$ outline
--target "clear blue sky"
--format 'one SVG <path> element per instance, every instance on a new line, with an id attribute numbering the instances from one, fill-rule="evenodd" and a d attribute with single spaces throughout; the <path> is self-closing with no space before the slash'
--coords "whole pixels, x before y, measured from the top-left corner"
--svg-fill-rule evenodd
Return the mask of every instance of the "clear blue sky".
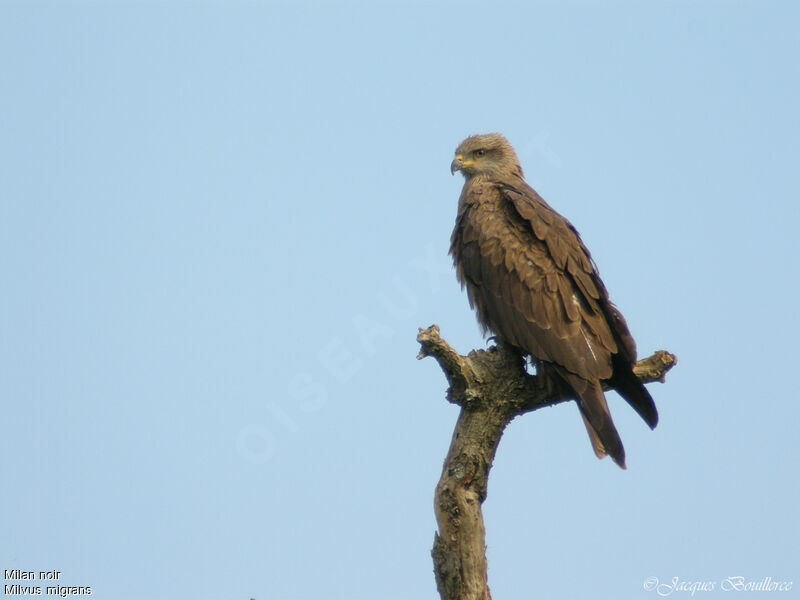
<path id="1" fill-rule="evenodd" d="M 445 379 L 433 360 L 417 361 L 416 328 L 438 322 L 446 339 L 463 352 L 485 345 L 446 255 L 462 180 L 448 173 L 453 149 L 468 134 L 500 130 L 516 147 L 530 183 L 580 230 L 644 354 L 665 347 L 680 358 L 666 385 L 651 385 L 662 418 L 654 433 L 616 396 L 609 400 L 628 453 L 628 472 L 594 458 L 574 404 L 537 412 L 513 422 L 500 445 L 485 506 L 491 587 L 496 599 L 657 598 L 642 586 L 647 577 L 718 582 L 728 576 L 796 581 L 788 597 L 800 596 L 798 486 L 800 399 L 796 382 L 800 133 L 800 7 L 791 2 L 342 3 L 4 2 L 0 7 L 0 469 L 0 569 L 61 570 L 63 585 L 90 586 L 99 599 L 407 600 L 437 598 L 429 553 L 435 527 L 431 500 L 458 410 L 444 401 Z M 732 597 L 718 589 L 694 597 Z"/>

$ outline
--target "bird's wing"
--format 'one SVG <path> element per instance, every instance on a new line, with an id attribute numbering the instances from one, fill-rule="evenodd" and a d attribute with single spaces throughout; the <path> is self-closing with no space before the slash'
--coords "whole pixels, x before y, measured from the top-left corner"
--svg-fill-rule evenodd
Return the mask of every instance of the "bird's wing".
<path id="1" fill-rule="evenodd" d="M 608 379 L 612 373 L 611 355 L 619 349 L 602 307 L 606 293 L 597 275 L 590 257 L 571 225 L 553 210 L 530 187 L 520 188 L 496 184 L 471 188 L 471 194 L 497 194 L 491 201 L 477 197 L 469 204 L 482 206 L 480 211 L 467 209 L 460 217 L 453 238 L 453 250 L 460 279 L 466 284 L 471 304 L 477 308 L 481 323 L 509 342 L 529 352 L 538 359 L 553 363 L 585 380 Z"/>
<path id="2" fill-rule="evenodd" d="M 573 289 L 581 307 L 581 319 L 595 335 L 601 346 L 600 351 L 606 350 L 611 353 L 612 377 L 610 383 L 640 415 L 651 428 L 655 427 L 658 421 L 657 409 L 648 391 L 633 373 L 632 367 L 636 360 L 636 345 L 621 312 L 610 301 L 607 292 L 589 252 L 574 227 L 556 212 L 529 186 L 512 186 L 500 184 L 501 194 L 513 205 L 515 212 L 529 222 L 534 236 L 547 247 L 553 260 L 565 279 L 573 282 Z M 609 334 L 616 344 L 609 344 Z M 563 367 L 574 372 L 568 364 Z M 597 353 L 598 348 L 595 344 L 592 349 Z"/>
<path id="3" fill-rule="evenodd" d="M 606 295 L 589 256 L 571 225 L 551 209 L 529 188 L 524 192 L 502 186 L 473 185 L 464 191 L 473 197 L 464 198 L 452 241 L 452 249 L 459 279 L 466 285 L 471 305 L 477 309 L 479 322 L 502 338 L 550 365 L 574 391 L 593 446 L 599 457 L 608 454 L 624 469 L 624 450 L 605 401 L 599 381 L 612 377 L 612 356 L 619 349 L 602 309 L 602 303 Z"/>

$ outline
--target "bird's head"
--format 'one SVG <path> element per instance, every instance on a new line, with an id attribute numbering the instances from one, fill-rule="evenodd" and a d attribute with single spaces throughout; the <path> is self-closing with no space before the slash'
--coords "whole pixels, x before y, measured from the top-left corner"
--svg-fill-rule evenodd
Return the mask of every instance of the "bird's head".
<path id="1" fill-rule="evenodd" d="M 460 170 L 466 179 L 478 175 L 515 175 L 522 178 L 523 174 L 516 153 L 505 137 L 498 133 L 481 134 L 467 137 L 456 149 L 455 158 L 451 164 L 451 174 Z"/>

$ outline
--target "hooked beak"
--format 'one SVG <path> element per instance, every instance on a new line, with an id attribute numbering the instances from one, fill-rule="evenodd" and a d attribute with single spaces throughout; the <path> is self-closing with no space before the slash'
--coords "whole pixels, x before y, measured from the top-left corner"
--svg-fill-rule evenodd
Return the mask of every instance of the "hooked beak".
<path id="1" fill-rule="evenodd" d="M 459 154 L 454 159 L 451 164 L 450 170 L 452 175 L 454 175 L 456 171 L 461 170 L 463 166 L 463 156 Z"/>

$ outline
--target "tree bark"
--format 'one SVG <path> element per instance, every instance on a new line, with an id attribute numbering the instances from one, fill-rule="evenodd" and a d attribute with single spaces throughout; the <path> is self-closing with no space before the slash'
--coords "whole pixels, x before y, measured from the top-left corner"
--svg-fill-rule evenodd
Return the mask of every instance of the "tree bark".
<path id="1" fill-rule="evenodd" d="M 420 331 L 416 339 L 421 345 L 418 360 L 431 355 L 438 361 L 448 380 L 447 400 L 461 407 L 440 480 L 436 488 L 434 506 L 438 527 L 432 551 L 437 587 L 442 600 L 490 600 L 485 549 L 485 532 L 481 508 L 487 494 L 489 472 L 504 429 L 516 416 L 544 407 L 571 400 L 570 393 L 545 376 L 527 374 L 523 357 L 513 348 L 501 344 L 488 350 L 473 351 L 462 357 L 440 337 L 438 325 Z M 677 362 L 676 356 L 664 351 L 659 351 L 651 356 L 638 362 L 633 370 L 642 382 L 664 381 L 664 376 Z"/>

